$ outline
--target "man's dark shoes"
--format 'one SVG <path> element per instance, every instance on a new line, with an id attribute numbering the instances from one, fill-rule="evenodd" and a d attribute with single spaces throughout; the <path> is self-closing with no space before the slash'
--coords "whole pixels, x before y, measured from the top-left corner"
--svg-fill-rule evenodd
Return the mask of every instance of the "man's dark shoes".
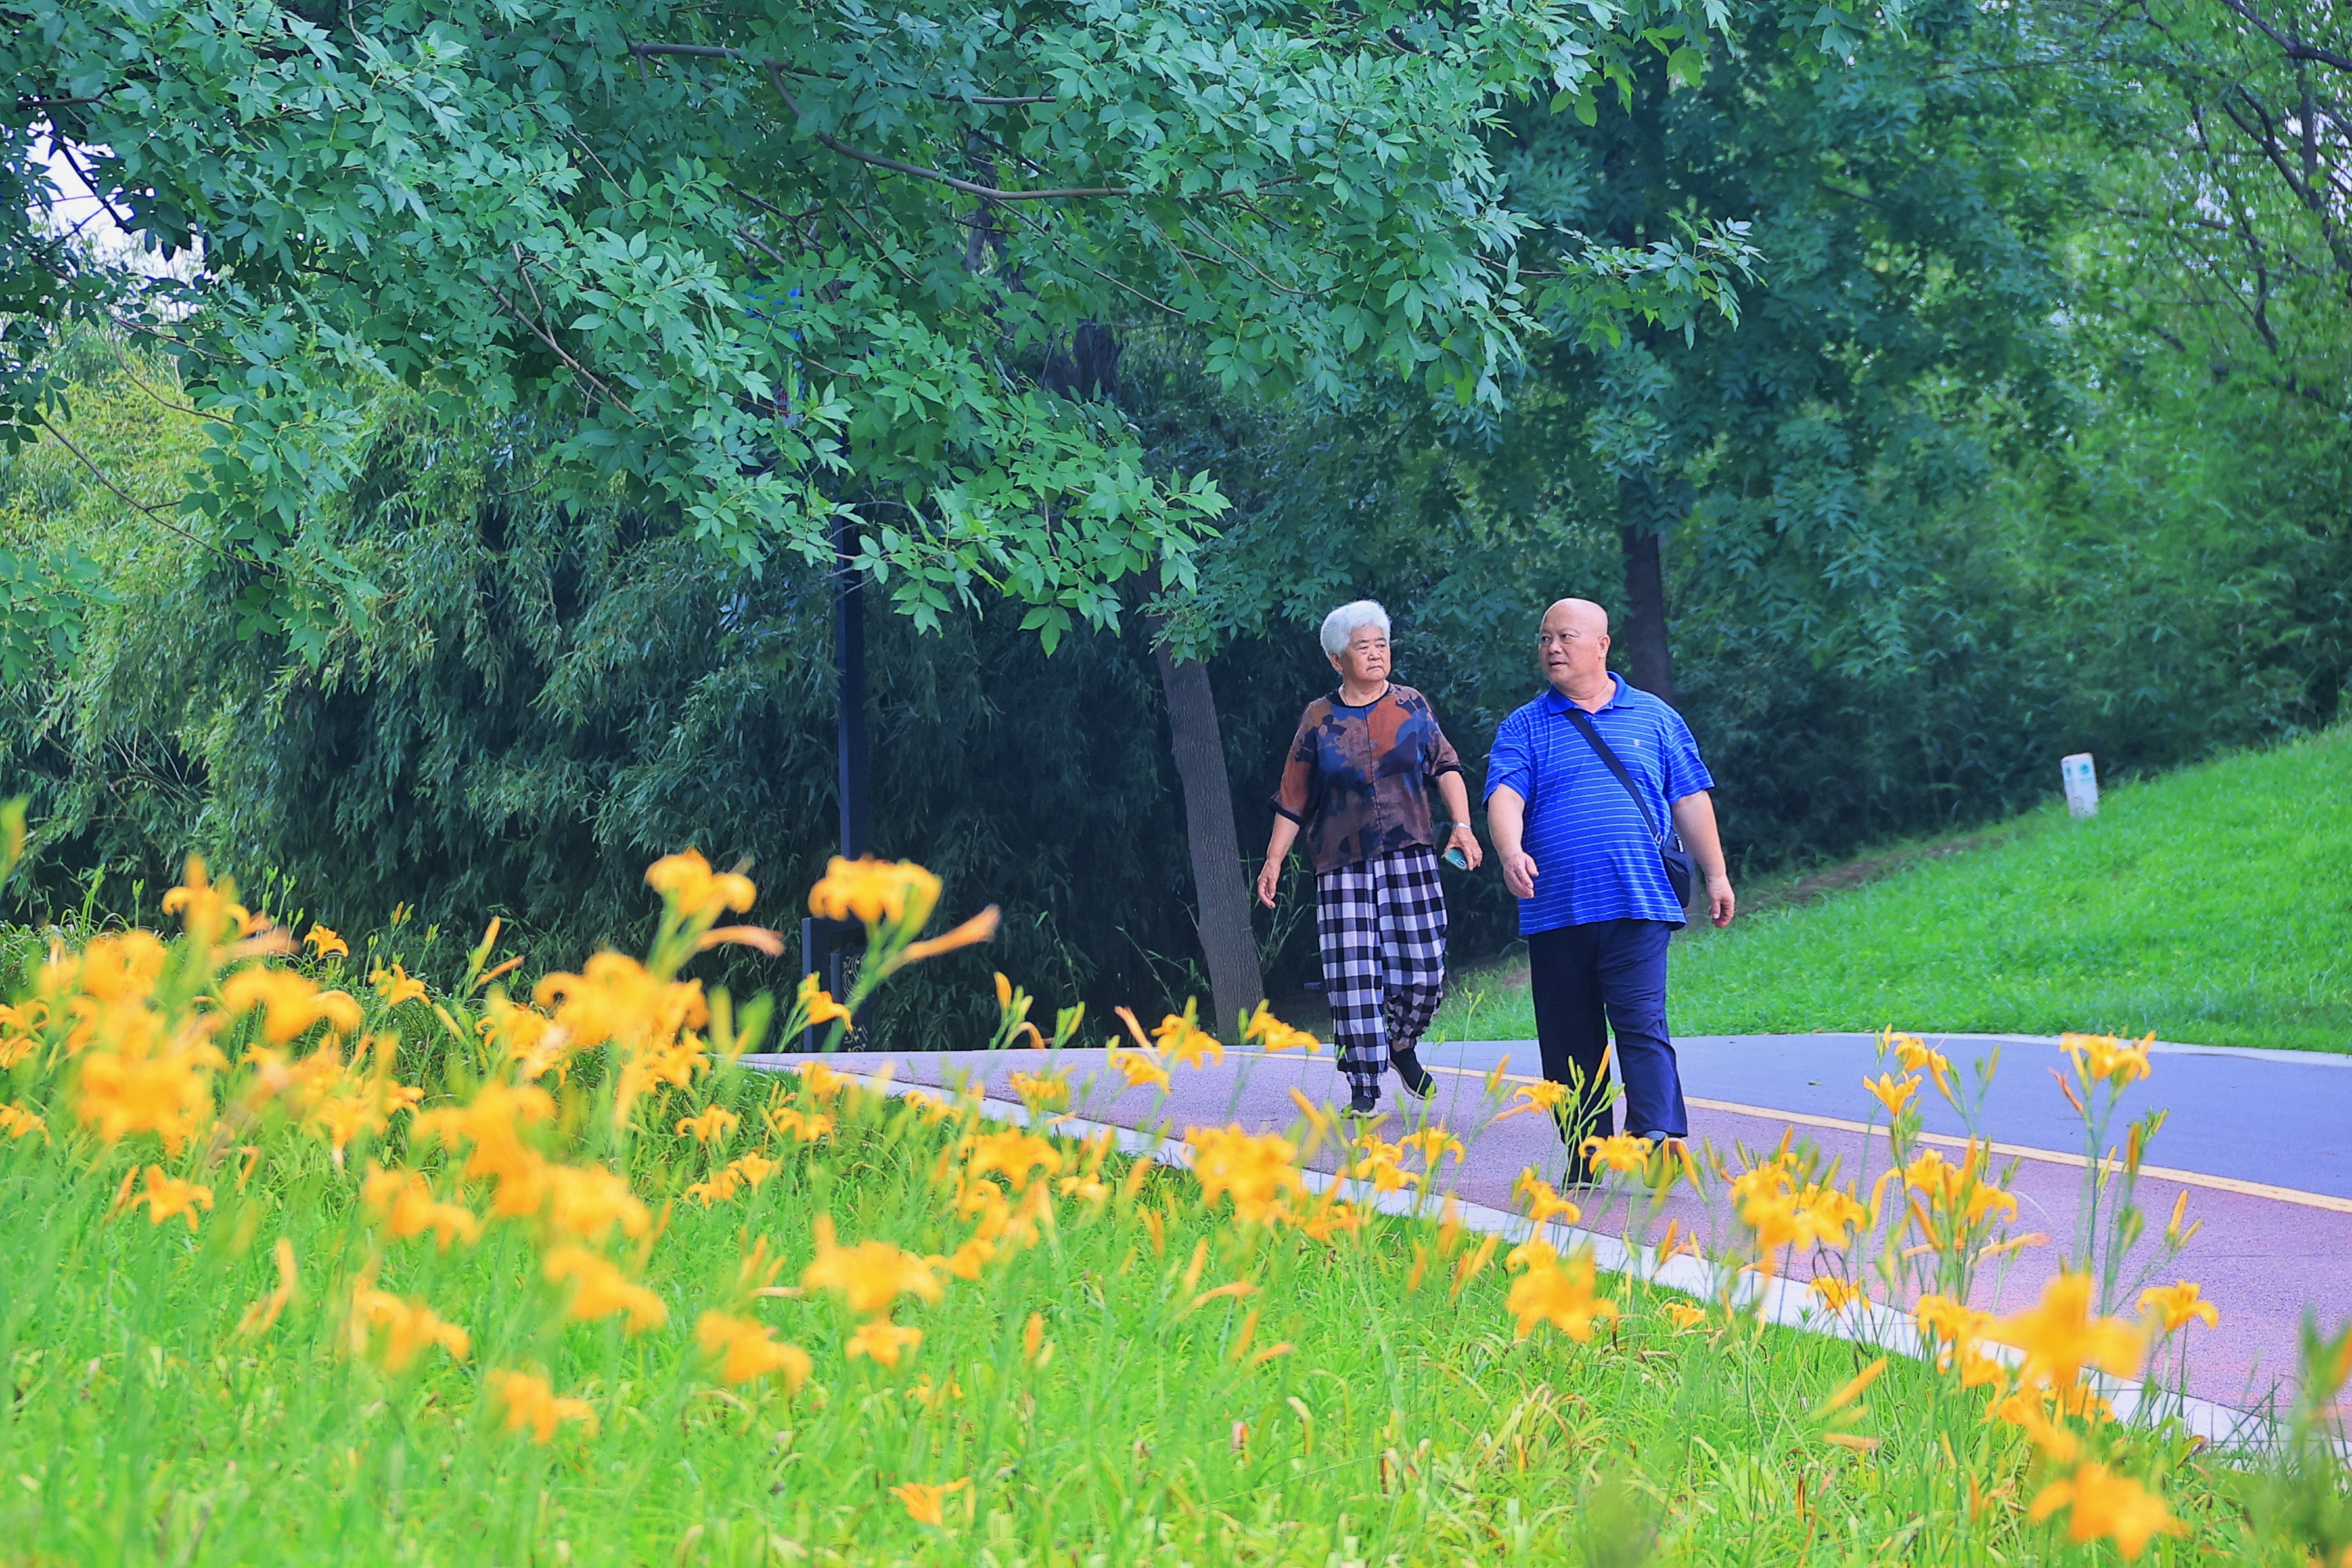
<path id="1" fill-rule="evenodd" d="M 1370 1089 L 1355 1089 L 1345 1114 L 1357 1119 L 1368 1119 L 1380 1115 L 1377 1091 Z"/>
<path id="2" fill-rule="evenodd" d="M 1418 1062 L 1415 1048 L 1391 1051 L 1391 1059 L 1406 1091 L 1417 1098 L 1425 1100 L 1433 1097 L 1438 1084 L 1433 1075 Z"/>

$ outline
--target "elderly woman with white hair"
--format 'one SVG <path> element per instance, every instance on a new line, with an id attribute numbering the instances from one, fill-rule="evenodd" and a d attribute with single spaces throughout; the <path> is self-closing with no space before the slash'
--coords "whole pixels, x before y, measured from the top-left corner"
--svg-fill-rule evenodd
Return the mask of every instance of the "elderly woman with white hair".
<path id="1" fill-rule="evenodd" d="M 1316 875 L 1319 946 L 1338 1060 L 1349 1086 L 1351 1114 L 1375 1114 L 1382 1069 L 1394 1065 L 1406 1091 L 1426 1100 L 1436 1085 L 1414 1053 L 1444 995 L 1446 916 L 1438 868 L 1439 843 L 1466 867 L 1478 866 L 1484 855 L 1471 826 L 1462 765 L 1421 693 L 1391 681 L 1391 619 L 1380 604 L 1365 599 L 1334 609 L 1323 623 L 1320 642 L 1341 684 L 1307 707 L 1290 750 L 1274 805 L 1276 815 L 1256 889 L 1262 904 L 1274 908 L 1284 860 L 1302 831 Z M 1448 815 L 1442 837 L 1434 828 L 1427 795 L 1434 784 Z"/>

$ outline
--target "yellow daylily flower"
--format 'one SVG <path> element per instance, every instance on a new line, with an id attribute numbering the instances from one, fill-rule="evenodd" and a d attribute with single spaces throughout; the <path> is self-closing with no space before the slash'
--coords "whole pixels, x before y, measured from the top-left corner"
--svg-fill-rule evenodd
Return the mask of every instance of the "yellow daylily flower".
<path id="1" fill-rule="evenodd" d="M 2136 1560 L 2156 1534 L 2185 1534 L 2187 1526 L 2173 1517 L 2160 1497 L 2128 1477 L 2111 1472 L 2102 1464 L 2087 1461 L 2067 1478 L 2042 1488 L 2029 1510 L 2029 1519 L 2039 1523 L 2063 1508 L 2068 1510 L 2067 1537 L 2077 1544 L 2110 1538 L 2126 1560 Z"/>
<path id="2" fill-rule="evenodd" d="M 2143 1313 L 2154 1315 L 2166 1333 L 2177 1332 L 2194 1321 L 2202 1321 L 2209 1328 L 2219 1327 L 2219 1310 L 2212 1303 L 2201 1300 L 2201 1287 L 2194 1282 L 2183 1280 L 2172 1286 L 2144 1290 L 2137 1300 L 2137 1307 Z"/>

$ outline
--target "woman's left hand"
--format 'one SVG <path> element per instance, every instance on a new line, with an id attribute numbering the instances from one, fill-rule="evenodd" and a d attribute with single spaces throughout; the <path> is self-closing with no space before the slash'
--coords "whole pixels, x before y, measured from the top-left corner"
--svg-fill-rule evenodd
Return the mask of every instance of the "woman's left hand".
<path id="1" fill-rule="evenodd" d="M 1459 849 L 1466 860 L 1469 868 L 1476 868 L 1483 861 L 1484 852 L 1474 831 L 1470 827 L 1456 826 L 1449 834 L 1447 844 L 1448 849 Z"/>

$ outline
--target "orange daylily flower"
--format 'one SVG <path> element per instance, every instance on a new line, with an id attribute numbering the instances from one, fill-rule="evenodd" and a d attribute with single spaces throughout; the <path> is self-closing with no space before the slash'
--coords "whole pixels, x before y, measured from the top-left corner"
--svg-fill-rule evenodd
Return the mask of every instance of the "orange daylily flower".
<path id="1" fill-rule="evenodd" d="M 2028 1518 L 2039 1523 L 2063 1508 L 2069 1510 L 2067 1534 L 2077 1544 L 2110 1538 L 2126 1560 L 2136 1560 L 2156 1534 L 2185 1534 L 2188 1526 L 2173 1517 L 2160 1497 L 2130 1478 L 2111 1472 L 2096 1461 L 2083 1464 L 2072 1476 L 2045 1487 L 2032 1503 Z"/>
<path id="2" fill-rule="evenodd" d="M 729 1384 L 743 1384 L 772 1373 L 781 1373 L 788 1393 L 796 1394 L 813 1371 L 813 1359 L 798 1346 L 775 1341 L 770 1325 L 712 1310 L 702 1314 L 697 1323 L 696 1339 L 705 1356 L 718 1363 L 718 1375 Z"/>
<path id="3" fill-rule="evenodd" d="M 1197 1002 L 1189 999 L 1183 1015 L 1167 1014 L 1152 1033 L 1162 1058 L 1176 1065 L 1198 1068 L 1205 1064 L 1221 1064 L 1225 1052 L 1223 1044 L 1197 1025 Z"/>
<path id="4" fill-rule="evenodd" d="M 808 1027 L 820 1027 L 835 1021 L 846 1021 L 852 1018 L 851 1009 L 838 1002 L 820 985 L 817 975 L 812 973 L 803 976 L 796 994 L 797 1005 L 805 1011 L 805 1023 Z"/>
<path id="5" fill-rule="evenodd" d="M 888 862 L 868 857 L 853 861 L 835 856 L 829 860 L 825 875 L 812 889 L 809 900 L 810 912 L 821 918 L 838 921 L 855 920 L 868 925 L 886 923 L 910 931 L 919 930 L 927 921 L 941 890 L 939 879 L 914 862 Z"/>
<path id="6" fill-rule="evenodd" d="M 2064 1273 L 2049 1281 L 2037 1306 L 2000 1321 L 1989 1336 L 2025 1352 L 2021 1383 L 2043 1382 L 2063 1392 L 2074 1386 L 2086 1365 L 2125 1376 L 2137 1370 L 2147 1342 L 2140 1327 L 2120 1320 L 2095 1316 L 2090 1311 L 2094 1282 L 2087 1273 Z"/>
<path id="7" fill-rule="evenodd" d="M 1070 1084 L 1059 1072 L 1037 1074 L 1017 1071 L 1010 1075 L 1009 1082 L 1015 1094 L 1034 1116 L 1065 1104 L 1069 1099 Z"/>
<path id="8" fill-rule="evenodd" d="M 470 1336 L 464 1329 L 441 1319 L 420 1300 L 404 1300 L 373 1287 L 371 1270 L 354 1288 L 348 1328 L 350 1347 L 354 1354 L 366 1352 L 373 1329 L 382 1328 L 386 1334 L 380 1360 L 384 1371 L 395 1375 L 406 1370 L 421 1352 L 437 1344 L 455 1359 L 464 1361 L 470 1350 Z"/>
<path id="9" fill-rule="evenodd" d="M 1498 1113 L 1495 1120 L 1498 1121 L 1518 1114 L 1539 1110 L 1556 1114 L 1560 1107 L 1568 1103 L 1572 1095 L 1569 1085 L 1547 1079 L 1519 1086 L 1515 1091 L 1517 1102 Z"/>
<path id="10" fill-rule="evenodd" d="M 2061 1037 L 2060 1047 L 2073 1057 L 2084 1085 L 2102 1079 L 2119 1089 L 2150 1075 L 2149 1049 L 2155 1039 L 2153 1033 L 2137 1042 L 2127 1043 L 2113 1036 L 2067 1034 Z"/>
<path id="11" fill-rule="evenodd" d="M 143 1204 L 149 1207 L 151 1223 L 158 1226 L 175 1216 L 184 1218 L 191 1233 L 198 1229 L 198 1209 L 208 1212 L 214 1207 L 214 1193 L 208 1186 L 169 1176 L 160 1165 L 148 1165 L 143 1173 L 144 1188 L 123 1205 L 134 1208 Z M 124 1184 L 126 1193 L 131 1184 L 127 1175 Z"/>
<path id="12" fill-rule="evenodd" d="M 617 1314 L 626 1314 L 625 1331 L 632 1335 L 667 1321 L 667 1306 L 656 1293 L 629 1280 L 612 1261 L 583 1247 L 569 1245 L 551 1248 L 543 1258 L 543 1272 L 551 1283 L 572 1282 L 574 1286 L 565 1314 L 573 1321 L 592 1321 Z"/>
<path id="13" fill-rule="evenodd" d="M 1122 1050 L 1113 1042 L 1106 1047 L 1106 1058 L 1109 1064 L 1120 1072 L 1128 1088 L 1153 1087 L 1165 1090 L 1172 1088 L 1172 1078 L 1155 1052 L 1139 1049 Z"/>
<path id="14" fill-rule="evenodd" d="M 943 1484 L 908 1482 L 890 1489 L 891 1494 L 900 1500 L 909 1518 L 921 1524 L 936 1527 L 943 1524 L 943 1504 L 946 1497 L 967 1489 L 971 1483 L 967 1478 Z"/>
<path id="15" fill-rule="evenodd" d="M 674 1131 L 680 1136 L 691 1135 L 699 1142 L 709 1142 L 722 1140 L 733 1132 L 740 1121 L 736 1113 L 722 1106 L 711 1105 L 698 1115 L 679 1119 Z"/>
<path id="16" fill-rule="evenodd" d="M 92 1047 L 80 1058 L 73 1099 L 75 1117 L 110 1144 L 141 1132 L 154 1131 L 168 1151 L 177 1152 L 213 1116 L 212 1073 L 226 1064 L 223 1058 L 198 1029 L 191 1029 L 171 1041 L 160 1041 L 146 1034 L 131 1034 L 118 1045 Z"/>
<path id="17" fill-rule="evenodd" d="M 1237 1124 L 1223 1128 L 1187 1127 L 1184 1140 L 1193 1147 L 1192 1170 L 1201 1185 L 1203 1206 L 1213 1208 L 1222 1196 L 1231 1195 L 1236 1219 L 1244 1224 L 1273 1224 L 1286 1216 L 1289 1197 L 1303 1189 L 1303 1179 L 1297 1167 L 1297 1148 L 1290 1141 L 1275 1134 L 1252 1135 Z"/>
<path id="18" fill-rule="evenodd" d="M 1706 1322 L 1709 1315 L 1706 1309 L 1690 1303 L 1671 1301 L 1662 1304 L 1661 1310 L 1678 1333 L 1685 1332 Z"/>
<path id="19" fill-rule="evenodd" d="M 1523 1171 L 1514 1188 L 1514 1196 L 1525 1194 L 1528 1202 L 1528 1217 L 1538 1231 L 1555 1219 L 1572 1226 L 1578 1223 L 1582 1215 L 1579 1205 L 1562 1196 L 1547 1182 L 1538 1177 L 1535 1169 L 1530 1167 Z"/>
<path id="20" fill-rule="evenodd" d="M 1527 1270 L 1513 1283 L 1506 1302 L 1507 1310 L 1517 1320 L 1517 1338 L 1528 1339 L 1538 1322 L 1549 1322 L 1576 1342 L 1589 1342 L 1598 1320 L 1614 1321 L 1621 1313 L 1613 1300 L 1594 1294 L 1595 1267 L 1590 1251 L 1579 1251 L 1565 1264 L 1530 1255 Z"/>
<path id="21" fill-rule="evenodd" d="M 883 1240 L 868 1240 L 846 1248 L 838 1246 L 831 1216 L 820 1214 L 814 1223 L 816 1257 L 803 1272 L 800 1284 L 806 1289 L 830 1289 L 839 1291 L 852 1310 L 863 1316 L 885 1312 L 904 1294 L 934 1303 L 940 1298 L 943 1289 L 927 1260 Z"/>
<path id="22" fill-rule="evenodd" d="M 289 1240 L 282 1236 L 274 1245 L 273 1255 L 279 1281 L 268 1296 L 249 1305 L 240 1318 L 236 1331 L 241 1337 L 257 1337 L 271 1329 L 298 1293 L 299 1284 L 294 1250 Z"/>
<path id="23" fill-rule="evenodd" d="M 1864 1089 L 1885 1108 L 1891 1121 L 1899 1120 L 1919 1089 L 1920 1080 L 1915 1076 L 1897 1081 L 1892 1074 L 1883 1074 L 1876 1079 L 1864 1079 Z"/>
<path id="24" fill-rule="evenodd" d="M 967 1140 L 971 1152 L 967 1167 L 969 1175 L 976 1180 L 992 1171 L 1003 1172 L 1016 1194 L 1025 1190 L 1033 1171 L 1048 1176 L 1060 1173 L 1064 1164 L 1062 1154 L 1049 1141 L 1017 1128 L 987 1134 L 973 1135 Z"/>
<path id="25" fill-rule="evenodd" d="M 1244 1026 L 1242 1037 L 1271 1055 L 1297 1049 L 1310 1055 L 1319 1048 L 1320 1042 L 1309 1033 L 1288 1026 L 1272 1016 L 1265 1002 L 1262 1000 Z"/>
<path id="26" fill-rule="evenodd" d="M 781 1137 L 792 1137 L 801 1142 L 813 1143 L 830 1134 L 835 1127 L 834 1118 L 825 1112 L 803 1112 L 791 1106 L 771 1107 L 762 1115 L 772 1131 Z"/>
<path id="27" fill-rule="evenodd" d="M 397 1006 L 406 1002 L 427 999 L 427 989 L 421 980 L 408 975 L 402 964 L 394 963 L 374 969 L 370 974 L 370 983 L 388 1006 Z"/>
<path id="28" fill-rule="evenodd" d="M 1396 1141 L 1399 1147 L 1421 1154 L 1425 1168 L 1433 1171 L 1447 1152 L 1454 1154 L 1458 1165 L 1466 1156 L 1466 1151 L 1460 1140 L 1444 1128 L 1432 1125 L 1402 1136 Z"/>
<path id="29" fill-rule="evenodd" d="M 884 1366 L 896 1367 L 903 1354 L 910 1354 L 919 1347 L 923 1336 L 920 1329 L 895 1324 L 887 1319 L 877 1319 L 862 1323 L 845 1344 L 845 1354 L 849 1359 L 866 1357 Z"/>
<path id="30" fill-rule="evenodd" d="M 556 1396 L 549 1380 L 541 1374 L 509 1370 L 493 1371 L 489 1377 L 494 1401 L 504 1412 L 504 1430 L 514 1434 L 529 1429 L 534 1443 L 542 1447 L 551 1442 L 561 1423 L 571 1422 L 583 1424 L 592 1436 L 599 1427 L 595 1409 L 584 1399 Z"/>
<path id="31" fill-rule="evenodd" d="M 644 880 L 668 901 L 680 916 L 689 921 L 715 920 L 720 913 L 747 911 L 755 900 L 756 889 L 749 878 L 735 872 L 717 873 L 699 851 L 691 847 L 656 860 L 646 871 Z"/>
<path id="32" fill-rule="evenodd" d="M 362 1184 L 362 1204 L 372 1216 L 383 1223 L 394 1237 L 405 1239 L 434 1232 L 439 1250 L 446 1251 L 457 1240 L 471 1244 L 479 1237 L 480 1219 L 464 1205 L 436 1200 L 424 1173 L 406 1168 L 388 1170 L 372 1164 Z"/>
<path id="33" fill-rule="evenodd" d="M 2167 1334 L 2177 1332 L 2194 1321 L 2202 1321 L 2209 1328 L 2219 1327 L 2219 1310 L 2212 1303 L 2201 1300 L 2201 1287 L 2194 1282 L 2183 1280 L 2172 1286 L 2147 1289 L 2139 1296 L 2137 1305 L 2143 1313 L 2154 1316 Z"/>
<path id="34" fill-rule="evenodd" d="M 1904 1070 L 1915 1074 L 1924 1069 L 1933 1077 L 1939 1089 L 1948 1100 L 1953 1098 L 1948 1058 L 1927 1046 L 1918 1037 L 1906 1035 L 1891 1037 L 1886 1042 L 1895 1053 Z"/>
<path id="35" fill-rule="evenodd" d="M 249 936 L 268 923 L 236 902 L 235 881 L 226 879 L 215 885 L 208 879 L 205 863 L 200 856 L 188 857 L 182 884 L 165 892 L 161 902 L 163 914 L 182 913 L 185 931 L 201 945 L 211 946 L 231 931 L 238 937 Z"/>
<path id="36" fill-rule="evenodd" d="M 1623 1133 L 1605 1137 L 1587 1137 L 1580 1151 L 1593 1163 L 1613 1172 L 1627 1173 L 1638 1172 L 1646 1166 L 1653 1146 L 1649 1139 Z"/>
<path id="37" fill-rule="evenodd" d="M 1850 1304 L 1857 1300 L 1867 1300 L 1867 1290 L 1864 1286 L 1831 1276 L 1815 1276 L 1809 1283 L 1808 1289 L 1822 1303 L 1826 1310 L 1833 1314 L 1841 1312 Z"/>
<path id="38" fill-rule="evenodd" d="M 258 964 L 237 972 L 221 984 L 218 994 L 224 1009 L 233 1016 L 259 1009 L 263 1015 L 262 1037 L 273 1046 L 289 1042 L 323 1021 L 335 1035 L 356 1035 L 364 1021 L 358 1001 L 342 991 L 322 990 L 306 977 L 289 970 Z"/>

